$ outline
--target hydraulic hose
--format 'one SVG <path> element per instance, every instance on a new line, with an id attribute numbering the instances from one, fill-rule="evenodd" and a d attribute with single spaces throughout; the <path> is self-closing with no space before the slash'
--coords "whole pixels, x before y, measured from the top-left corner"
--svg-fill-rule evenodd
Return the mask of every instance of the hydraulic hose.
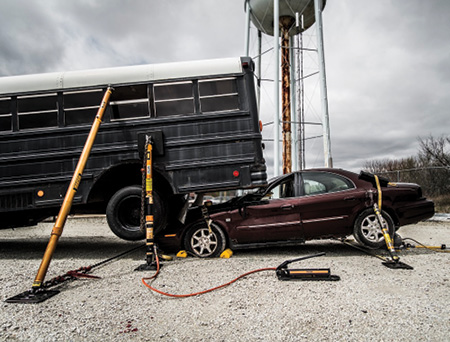
<path id="1" fill-rule="evenodd" d="M 154 275 L 146 278 L 142 278 L 142 283 L 151 290 L 165 296 L 179 298 L 184 298 L 196 296 L 208 293 L 230 285 L 242 278 L 254 273 L 266 271 L 276 271 L 275 267 L 257 269 L 243 274 L 232 280 L 224 284 L 205 290 L 193 293 L 187 294 L 172 294 L 156 289 L 146 282 L 149 280 L 154 280 L 158 276 L 160 268 L 159 265 L 159 258 L 157 254 L 156 255 L 157 270 Z"/>

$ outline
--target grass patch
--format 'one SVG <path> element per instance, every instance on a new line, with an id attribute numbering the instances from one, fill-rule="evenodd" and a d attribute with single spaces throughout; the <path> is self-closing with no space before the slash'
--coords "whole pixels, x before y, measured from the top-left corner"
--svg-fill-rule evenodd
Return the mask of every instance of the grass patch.
<path id="1" fill-rule="evenodd" d="M 449 195 L 445 195 L 439 196 L 432 198 L 432 199 L 435 204 L 435 211 L 438 213 L 450 213 L 450 193 Z"/>

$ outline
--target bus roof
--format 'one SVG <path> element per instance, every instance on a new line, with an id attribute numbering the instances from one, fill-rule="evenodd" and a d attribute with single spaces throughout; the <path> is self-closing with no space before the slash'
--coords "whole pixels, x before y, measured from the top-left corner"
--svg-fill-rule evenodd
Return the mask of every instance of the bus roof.
<path id="1" fill-rule="evenodd" d="M 63 72 L 24 75 L 3 77 L 0 78 L 0 96 L 47 91 L 58 91 L 66 89 L 72 89 L 88 87 L 105 87 L 109 85 L 179 79 L 194 77 L 210 76 L 242 73 L 242 63 L 241 58 L 227 58 L 225 59 L 216 59 L 158 64 L 153 64 L 119 67 Z"/>

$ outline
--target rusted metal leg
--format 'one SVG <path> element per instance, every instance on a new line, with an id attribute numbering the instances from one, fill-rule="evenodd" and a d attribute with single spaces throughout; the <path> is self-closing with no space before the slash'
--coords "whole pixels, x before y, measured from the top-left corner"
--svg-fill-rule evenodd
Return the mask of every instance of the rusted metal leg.
<path id="1" fill-rule="evenodd" d="M 282 155 L 283 163 L 283 175 L 292 172 L 291 131 L 291 92 L 290 87 L 291 83 L 290 78 L 290 48 L 289 31 L 295 20 L 291 17 L 280 17 L 281 39 L 281 54 L 282 88 L 282 123 L 283 145 L 283 151 Z"/>

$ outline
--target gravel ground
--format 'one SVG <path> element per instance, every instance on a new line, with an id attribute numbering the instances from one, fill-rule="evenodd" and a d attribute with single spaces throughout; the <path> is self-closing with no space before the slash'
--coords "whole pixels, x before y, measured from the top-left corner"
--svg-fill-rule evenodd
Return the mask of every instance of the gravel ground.
<path id="1" fill-rule="evenodd" d="M 36 227 L 0 231 L 0 280 L 1 288 L 0 341 L 120 341 L 124 340 L 149 341 L 436 341 L 450 341 L 450 296 L 449 255 L 418 248 L 400 252 L 402 261 L 413 266 L 414 270 L 392 270 L 383 266 L 379 260 L 336 241 L 315 241 L 296 247 L 236 251 L 232 258 L 203 260 L 194 258 L 178 259 L 166 262 L 153 285 L 161 290 L 178 294 L 197 292 L 229 281 L 242 274 L 258 268 L 275 267 L 285 260 L 325 251 L 325 256 L 290 264 L 291 268 L 331 268 L 331 272 L 342 277 L 338 282 L 280 282 L 272 270 L 253 274 L 225 288 L 200 296 L 180 299 L 166 297 L 151 291 L 142 284 L 141 277 L 153 275 L 153 271 L 135 272 L 135 268 L 144 262 L 144 249 L 140 249 L 116 261 L 95 268 L 93 273 L 102 279 L 77 280 L 63 284 L 59 294 L 40 304 L 10 304 L 4 300 L 31 288 L 51 231 L 52 223 L 42 223 Z M 105 218 L 69 218 L 47 274 L 47 280 L 67 271 L 94 264 L 140 244 L 119 240 L 109 231 Z M 411 237 L 430 245 L 450 244 L 450 222 L 428 222 L 402 228 L 399 233 L 404 237 Z"/>

